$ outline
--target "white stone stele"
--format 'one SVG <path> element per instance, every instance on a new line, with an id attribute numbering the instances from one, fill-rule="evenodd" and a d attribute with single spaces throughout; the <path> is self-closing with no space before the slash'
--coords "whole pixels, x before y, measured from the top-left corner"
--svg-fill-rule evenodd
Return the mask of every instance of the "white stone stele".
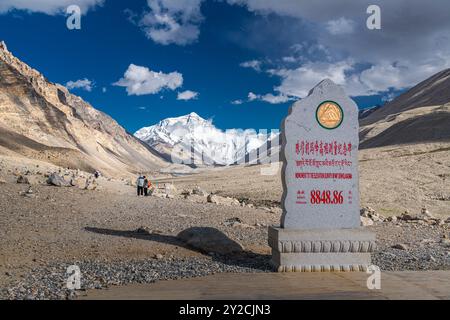
<path id="1" fill-rule="evenodd" d="M 269 244 L 272 249 L 272 263 L 279 272 L 319 272 L 364 271 L 371 263 L 370 253 L 376 249 L 375 234 L 361 228 L 360 223 L 359 192 L 358 159 L 359 133 L 358 107 L 345 93 L 343 89 L 329 80 L 324 80 L 315 87 L 306 98 L 295 103 L 289 110 L 289 114 L 282 123 L 282 142 L 281 157 L 283 162 L 282 177 L 283 186 L 281 227 L 269 227 Z M 300 156 L 296 151 L 296 146 L 299 141 L 313 141 L 351 143 L 351 152 L 346 155 L 325 155 L 316 153 L 308 157 L 318 161 L 329 160 L 351 160 L 351 166 L 323 167 L 307 166 L 299 167 L 296 162 Z M 322 127 L 316 118 L 316 110 L 323 101 L 333 101 L 341 107 L 344 117 L 340 126 L 332 130 Z M 344 200 L 343 204 L 312 204 L 309 197 L 312 190 L 343 191 Z M 296 173 L 338 173 L 351 174 L 351 179 L 327 179 L 297 178 Z"/>

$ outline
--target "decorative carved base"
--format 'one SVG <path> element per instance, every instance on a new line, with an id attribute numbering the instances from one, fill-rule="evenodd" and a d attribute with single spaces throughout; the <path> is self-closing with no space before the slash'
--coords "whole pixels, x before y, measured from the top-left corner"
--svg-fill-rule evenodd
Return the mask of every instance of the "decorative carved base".
<path id="1" fill-rule="evenodd" d="M 302 230 L 288 229 L 269 227 L 269 244 L 272 249 L 272 264 L 278 272 L 338 272 L 365 271 L 371 263 L 370 253 L 376 249 L 375 234 L 362 229 Z"/>

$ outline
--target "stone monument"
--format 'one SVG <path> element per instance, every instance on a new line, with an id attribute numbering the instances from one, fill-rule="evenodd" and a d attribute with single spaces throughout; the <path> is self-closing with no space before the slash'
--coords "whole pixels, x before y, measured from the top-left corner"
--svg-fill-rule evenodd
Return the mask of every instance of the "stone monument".
<path id="1" fill-rule="evenodd" d="M 282 177 L 283 186 L 281 227 L 269 227 L 269 244 L 272 249 L 272 263 L 279 272 L 312 272 L 365 271 L 371 260 L 370 254 L 375 248 L 375 235 L 361 227 L 360 218 L 359 195 L 358 158 L 359 134 L 358 107 L 345 93 L 343 89 L 329 80 L 324 80 L 312 89 L 308 97 L 295 103 L 289 110 L 289 114 L 284 120 L 282 126 L 282 140 L 281 157 L 283 162 Z"/>

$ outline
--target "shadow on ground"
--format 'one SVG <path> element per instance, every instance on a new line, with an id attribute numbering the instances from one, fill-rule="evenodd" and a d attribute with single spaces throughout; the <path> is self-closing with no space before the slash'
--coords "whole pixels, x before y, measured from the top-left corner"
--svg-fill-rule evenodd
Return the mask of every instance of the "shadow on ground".
<path id="1" fill-rule="evenodd" d="M 224 264 L 264 271 L 273 271 L 273 268 L 270 264 L 271 255 L 264 255 L 245 250 L 237 250 L 226 254 L 220 253 L 219 247 L 215 250 L 213 241 L 207 244 L 207 250 L 202 250 L 197 246 L 193 246 L 180 239 L 179 236 L 181 236 L 195 232 L 200 234 L 213 232 L 216 237 L 220 237 L 220 240 L 231 246 L 235 246 L 236 242 L 229 238 L 222 232 L 217 229 L 208 227 L 197 227 L 184 230 L 177 236 L 159 234 L 155 233 L 149 233 L 139 229 L 130 231 L 126 230 L 117 230 L 93 227 L 85 227 L 86 231 L 104 235 L 114 236 L 138 239 L 158 242 L 175 246 L 178 246 L 210 256 L 213 260 Z"/>

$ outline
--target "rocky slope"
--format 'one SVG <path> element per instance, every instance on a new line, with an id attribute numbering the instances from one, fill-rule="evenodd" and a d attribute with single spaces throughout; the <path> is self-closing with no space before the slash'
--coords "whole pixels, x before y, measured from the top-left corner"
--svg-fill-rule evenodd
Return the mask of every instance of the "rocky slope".
<path id="1" fill-rule="evenodd" d="M 361 137 L 361 148 L 368 148 L 388 146 L 392 145 L 411 144 L 450 141 L 450 69 L 447 69 L 429 78 L 398 97 L 391 102 L 373 112 L 366 117 L 360 120 L 361 128 L 360 139 Z"/>
<path id="2" fill-rule="evenodd" d="M 425 80 L 401 95 L 381 108 L 380 108 L 364 119 L 361 123 L 361 125 L 368 125 L 384 119 L 389 115 L 393 115 L 413 109 L 421 107 L 434 106 L 440 106 L 450 102 L 450 69 L 446 69 Z"/>
<path id="3" fill-rule="evenodd" d="M 168 164 L 146 145 L 128 133 L 115 121 L 110 117 L 94 108 L 80 98 L 70 93 L 64 86 L 51 83 L 40 73 L 18 59 L 8 50 L 4 42 L 0 42 L 0 154 L 13 155 L 18 155 L 49 162 L 61 166 L 81 169 L 86 171 L 99 170 L 105 173 L 114 174 L 156 170 Z"/>

